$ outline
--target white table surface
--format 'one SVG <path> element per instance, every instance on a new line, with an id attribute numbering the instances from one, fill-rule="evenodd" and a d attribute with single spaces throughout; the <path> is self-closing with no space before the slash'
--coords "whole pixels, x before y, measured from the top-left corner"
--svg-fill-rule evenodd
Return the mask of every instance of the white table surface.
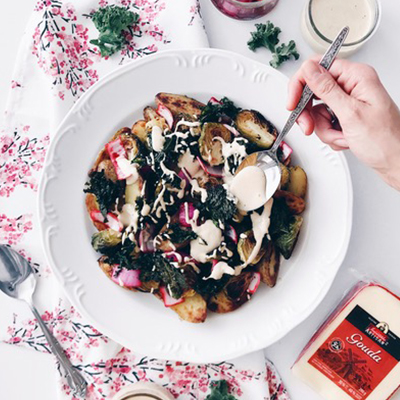
<path id="1" fill-rule="evenodd" d="M 310 317 L 283 339 L 266 350 L 267 356 L 275 363 L 287 386 L 293 400 L 319 400 L 318 396 L 291 375 L 290 367 L 306 342 L 319 324 L 348 288 L 355 278 L 349 270 L 354 269 L 373 277 L 381 277 L 400 291 L 400 236 L 399 232 L 400 220 L 400 194 L 388 187 L 372 172 L 358 162 L 351 154 L 347 155 L 354 186 L 354 206 L 353 229 L 349 250 L 342 267 L 330 291 L 324 300 Z M 21 349 L 11 346 L 0 344 L 0 399 L 11 400 L 27 398 L 34 400 L 54 400 L 56 396 L 56 387 L 52 356 Z M 400 85 L 399 81 L 400 47 L 397 40 L 400 36 L 400 26 L 398 18 L 400 14 L 400 2 L 393 0 L 382 0 L 383 14 L 381 26 L 375 37 L 352 58 L 355 60 L 371 64 L 376 68 L 382 80 L 397 103 L 400 104 Z M 1 52 L 0 75 L 0 109 L 4 108 L 18 45 L 27 20 L 36 0 L 3 1 L 0 10 L 0 46 Z M 268 62 L 269 54 L 261 49 L 258 53 L 253 53 L 247 49 L 246 42 L 255 22 L 237 22 L 222 15 L 213 7 L 209 0 L 201 0 L 203 6 L 202 10 L 210 41 L 211 46 L 235 51 L 263 62 Z M 269 18 L 284 30 L 280 37 L 285 41 L 295 38 L 303 60 L 313 54 L 300 35 L 300 13 L 305 0 L 282 0 L 276 9 L 268 16 L 256 22 L 263 22 Z M 292 75 L 300 63 L 288 63 L 281 71 L 289 76 Z M 6 307 L 20 307 L 0 297 L 0 311 Z M 399 393 L 393 399 L 400 399 Z"/>

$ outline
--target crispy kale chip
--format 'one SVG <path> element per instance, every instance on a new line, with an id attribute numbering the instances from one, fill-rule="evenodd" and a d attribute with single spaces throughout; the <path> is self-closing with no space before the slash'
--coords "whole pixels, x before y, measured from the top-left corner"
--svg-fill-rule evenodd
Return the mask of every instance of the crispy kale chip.
<path id="1" fill-rule="evenodd" d="M 275 52 L 275 48 L 279 42 L 279 34 L 281 33 L 281 29 L 279 27 L 275 27 L 274 24 L 269 21 L 265 24 L 260 23 L 255 25 L 257 31 L 251 32 L 251 38 L 247 43 L 250 50 L 254 51 L 260 47 L 265 47 L 273 53 Z"/>
<path id="2" fill-rule="evenodd" d="M 174 267 L 167 259 L 163 257 L 161 253 L 156 253 L 152 254 L 144 254 L 136 261 L 134 269 L 141 269 L 140 279 L 144 282 L 155 280 L 153 281 L 161 282 L 167 287 L 174 298 L 180 298 L 187 287 L 187 283 L 184 275 L 179 269 Z"/>
<path id="3" fill-rule="evenodd" d="M 116 264 L 128 269 L 138 269 L 135 266 L 137 252 L 135 252 L 136 248 L 136 243 L 132 241 L 127 238 L 124 243 L 120 242 L 120 243 L 114 246 L 104 246 L 97 249 L 100 253 L 107 256 L 109 264 Z"/>
<path id="4" fill-rule="evenodd" d="M 126 183 L 125 184 L 125 180 L 121 180 L 114 182 L 106 178 L 104 171 L 92 171 L 89 175 L 89 180 L 86 184 L 84 191 L 86 193 L 93 193 L 96 197 L 99 204 L 100 210 L 105 217 L 106 215 L 114 205 L 116 201 L 124 192 Z"/>
<path id="5" fill-rule="evenodd" d="M 209 102 L 203 109 L 199 119 L 201 124 L 203 124 L 206 122 L 222 122 L 227 119 L 234 120 L 236 116 L 240 110 L 240 108 L 236 107 L 232 101 L 226 97 L 224 97 L 220 100 L 220 104 L 216 103 Z"/>
<path id="6" fill-rule="evenodd" d="M 285 61 L 289 60 L 293 57 L 296 61 L 300 56 L 296 48 L 296 43 L 292 40 L 287 44 L 282 43 L 280 46 L 278 46 L 273 54 L 273 57 L 271 61 L 270 60 L 270 65 L 274 68 L 279 68 Z"/>
<path id="7" fill-rule="evenodd" d="M 210 187 L 207 191 L 207 198 L 205 202 L 199 205 L 200 211 L 206 214 L 216 223 L 228 221 L 232 219 L 237 210 L 236 204 L 233 200 L 229 198 L 226 189 L 220 184 Z"/>
<path id="8" fill-rule="evenodd" d="M 100 8 L 92 14 L 92 20 L 99 33 L 99 37 L 89 42 L 97 46 L 98 46 L 103 57 L 110 56 L 121 49 L 127 42 L 125 34 L 126 31 L 139 22 L 139 14 L 130 11 L 123 7 L 112 5 Z"/>
<path id="9" fill-rule="evenodd" d="M 278 46 L 279 42 L 279 34 L 281 33 L 281 29 L 269 21 L 265 24 L 255 24 L 256 30 L 257 31 L 251 32 L 251 38 L 247 43 L 250 50 L 254 51 L 258 48 L 263 47 L 267 48 L 272 54 L 272 59 L 269 64 L 274 68 L 279 68 L 284 62 L 293 58 L 297 60 L 300 56 L 296 48 L 296 43 L 292 40 L 287 44 L 283 43 Z"/>
<path id="10" fill-rule="evenodd" d="M 168 236 L 172 243 L 176 244 L 180 244 L 186 242 L 186 241 L 196 239 L 198 235 L 192 230 L 190 229 L 186 229 L 182 228 L 179 224 L 172 224 L 168 230 Z"/>
<path id="11" fill-rule="evenodd" d="M 227 381 L 223 380 L 219 380 L 221 381 L 215 381 L 211 382 L 210 389 L 211 387 L 211 392 L 206 398 L 206 400 L 237 400 L 234 396 L 229 394 L 229 389 Z"/>

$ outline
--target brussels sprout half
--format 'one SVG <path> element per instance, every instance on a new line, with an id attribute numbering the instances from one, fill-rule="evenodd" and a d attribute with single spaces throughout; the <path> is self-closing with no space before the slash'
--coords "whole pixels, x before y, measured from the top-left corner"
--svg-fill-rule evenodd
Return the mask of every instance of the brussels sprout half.
<path id="1" fill-rule="evenodd" d="M 258 112 L 253 110 L 243 110 L 238 113 L 235 121 L 237 128 L 241 133 L 246 138 L 260 147 L 265 149 L 269 149 L 274 142 L 277 135 L 277 130 L 274 125 Z"/>
<path id="2" fill-rule="evenodd" d="M 221 141 L 215 138 L 219 138 L 228 143 L 232 141 L 232 135 L 230 131 L 222 124 L 216 123 L 207 123 L 203 125 L 201 136 L 199 140 L 199 147 L 200 153 L 203 159 L 211 165 L 214 166 L 222 164 L 224 162 L 224 158 L 222 152 L 222 145 Z"/>
<path id="3" fill-rule="evenodd" d="M 121 233 L 111 229 L 107 229 L 100 231 L 93 234 L 92 239 L 92 244 L 93 248 L 97 251 L 101 251 L 108 248 L 116 246 L 120 243 L 121 243 Z"/>

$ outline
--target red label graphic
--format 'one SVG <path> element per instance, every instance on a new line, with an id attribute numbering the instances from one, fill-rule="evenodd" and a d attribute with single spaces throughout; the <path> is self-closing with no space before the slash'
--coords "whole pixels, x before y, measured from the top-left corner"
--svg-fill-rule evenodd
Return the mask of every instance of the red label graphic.
<path id="1" fill-rule="evenodd" d="M 355 400 L 365 400 L 377 386 L 382 381 L 398 362 L 397 350 L 398 346 L 397 337 L 390 332 L 390 337 L 369 321 L 374 318 L 357 306 L 318 349 L 308 361 L 311 365 L 322 373 Z"/>

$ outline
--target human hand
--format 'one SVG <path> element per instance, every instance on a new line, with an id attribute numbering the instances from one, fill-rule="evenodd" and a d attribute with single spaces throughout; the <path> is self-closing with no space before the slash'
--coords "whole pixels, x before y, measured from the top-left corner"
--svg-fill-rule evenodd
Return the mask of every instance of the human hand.
<path id="1" fill-rule="evenodd" d="M 350 149 L 362 162 L 376 170 L 387 183 L 400 190 L 400 111 L 383 86 L 375 70 L 370 66 L 351 62 L 347 60 L 336 60 L 331 67 L 329 72 L 319 65 L 316 58 L 304 62 L 299 70 L 290 81 L 287 108 L 292 111 L 299 101 L 304 85 L 307 84 L 317 97 L 325 103 L 314 105 L 310 102 L 297 121 L 304 133 L 310 135 L 315 132 L 321 140 L 335 150 L 341 150 Z M 336 116 L 339 122 L 339 128 L 332 122 L 332 115 L 328 110 L 327 106 Z"/>

